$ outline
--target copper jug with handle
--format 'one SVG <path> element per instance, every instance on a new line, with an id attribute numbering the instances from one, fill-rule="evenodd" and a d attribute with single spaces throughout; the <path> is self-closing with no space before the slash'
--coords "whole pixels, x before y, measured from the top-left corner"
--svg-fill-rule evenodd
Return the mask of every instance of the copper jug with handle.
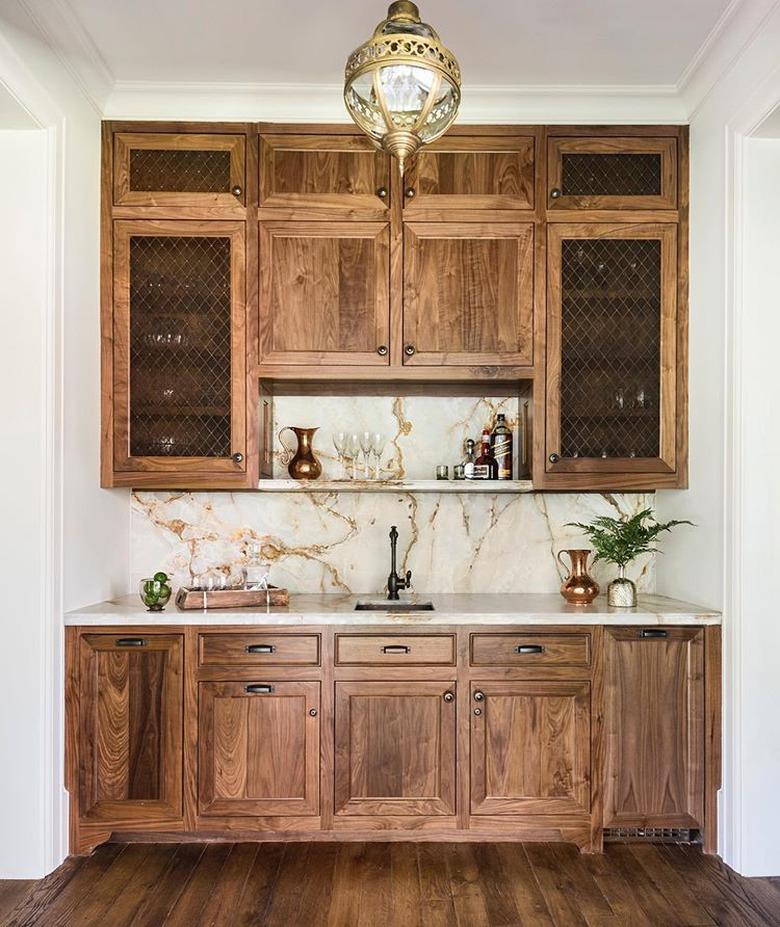
<path id="1" fill-rule="evenodd" d="M 283 461 L 287 466 L 290 477 L 296 480 L 315 480 L 321 475 L 322 468 L 320 463 L 313 453 L 313 437 L 318 428 L 303 428 L 292 426 L 286 426 L 278 432 L 278 439 L 285 452 Z M 286 430 L 292 431 L 296 436 L 298 444 L 297 449 L 294 451 L 286 445 L 282 436 Z"/>
<path id="2" fill-rule="evenodd" d="M 561 594 L 569 604 L 578 605 L 590 605 L 599 593 L 600 587 L 588 573 L 588 560 L 592 551 L 588 549 L 571 549 L 558 551 L 557 558 L 568 574 L 560 588 Z M 570 565 L 566 564 L 562 558 L 563 553 L 568 554 Z"/>

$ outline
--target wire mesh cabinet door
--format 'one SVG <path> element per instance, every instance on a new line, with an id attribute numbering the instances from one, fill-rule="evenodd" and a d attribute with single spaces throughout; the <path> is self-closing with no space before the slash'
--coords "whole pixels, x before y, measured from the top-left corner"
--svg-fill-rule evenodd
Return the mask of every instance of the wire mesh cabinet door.
<path id="1" fill-rule="evenodd" d="M 246 472 L 245 293 L 244 222 L 193 221 L 117 221 L 114 225 L 113 401 L 114 470 L 120 472 L 241 475 Z"/>
<path id="2" fill-rule="evenodd" d="M 605 474 L 616 488 L 632 484 L 651 488 L 652 476 L 675 474 L 677 462 L 677 228 L 671 224 L 558 224 L 548 226 L 548 276 L 546 474 Z M 571 479 L 571 485 L 584 487 L 587 479 Z"/>

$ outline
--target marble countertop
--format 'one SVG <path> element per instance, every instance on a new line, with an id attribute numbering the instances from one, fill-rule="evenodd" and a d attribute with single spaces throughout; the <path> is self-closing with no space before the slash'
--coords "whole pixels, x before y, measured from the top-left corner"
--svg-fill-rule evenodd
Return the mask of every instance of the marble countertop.
<path id="1" fill-rule="evenodd" d="M 383 596 L 331 594 L 292 594 L 289 607 L 179 611 L 172 601 L 163 613 L 151 613 L 144 609 L 137 595 L 129 595 L 67 612 L 64 619 L 67 626 L 193 625 L 204 626 L 249 625 L 352 625 L 357 626 L 380 625 L 449 625 L 472 624 L 499 625 L 592 625 L 609 624 L 632 625 L 720 625 L 722 616 L 717 611 L 663 596 L 639 595 L 637 607 L 632 609 L 610 608 L 602 595 L 590 606 L 570 606 L 557 594 L 418 594 L 401 598 L 408 602 L 432 602 L 435 610 L 422 612 L 354 611 L 357 602 L 384 602 Z"/>

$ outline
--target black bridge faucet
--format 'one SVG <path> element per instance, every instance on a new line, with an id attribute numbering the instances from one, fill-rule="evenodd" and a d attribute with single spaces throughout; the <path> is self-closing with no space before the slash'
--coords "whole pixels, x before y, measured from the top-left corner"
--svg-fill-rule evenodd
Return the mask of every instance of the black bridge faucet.
<path id="1" fill-rule="evenodd" d="M 405 578 L 399 577 L 397 573 L 397 551 L 398 531 L 396 526 L 392 526 L 389 534 L 391 545 L 391 571 L 389 575 L 387 583 L 388 595 L 388 600 L 399 600 L 399 590 L 404 589 L 408 589 L 411 585 L 411 578 L 412 574 L 411 570 L 407 570 Z"/>

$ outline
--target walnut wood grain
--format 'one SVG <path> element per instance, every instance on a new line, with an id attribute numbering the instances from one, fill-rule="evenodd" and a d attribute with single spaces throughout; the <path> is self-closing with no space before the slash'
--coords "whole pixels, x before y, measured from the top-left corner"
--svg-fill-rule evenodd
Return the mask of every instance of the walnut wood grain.
<path id="1" fill-rule="evenodd" d="M 471 664 L 492 666 L 499 665 L 510 665 L 528 667 L 559 665 L 589 666 L 591 658 L 591 634 L 564 634 L 532 632 L 528 634 L 483 634 L 479 633 L 471 635 Z M 523 652 L 517 648 L 541 648 L 540 652 Z"/>
<path id="2" fill-rule="evenodd" d="M 247 631 L 240 633 L 207 633 L 199 635 L 199 661 L 200 665 L 255 666 L 295 664 L 315 666 L 319 664 L 319 635 L 313 635 Z M 267 653 L 258 648 L 271 648 Z"/>
<path id="3" fill-rule="evenodd" d="M 455 635 L 384 634 L 358 635 L 337 633 L 335 642 L 336 666 L 354 664 L 383 665 L 431 665 L 440 664 L 455 665 Z"/>
<path id="4" fill-rule="evenodd" d="M 670 827 L 701 827 L 704 822 L 704 756 L 705 744 L 704 629 L 677 627 L 664 628 L 665 638 L 642 638 L 642 628 L 605 628 L 606 692 L 606 771 L 605 826 Z"/>

